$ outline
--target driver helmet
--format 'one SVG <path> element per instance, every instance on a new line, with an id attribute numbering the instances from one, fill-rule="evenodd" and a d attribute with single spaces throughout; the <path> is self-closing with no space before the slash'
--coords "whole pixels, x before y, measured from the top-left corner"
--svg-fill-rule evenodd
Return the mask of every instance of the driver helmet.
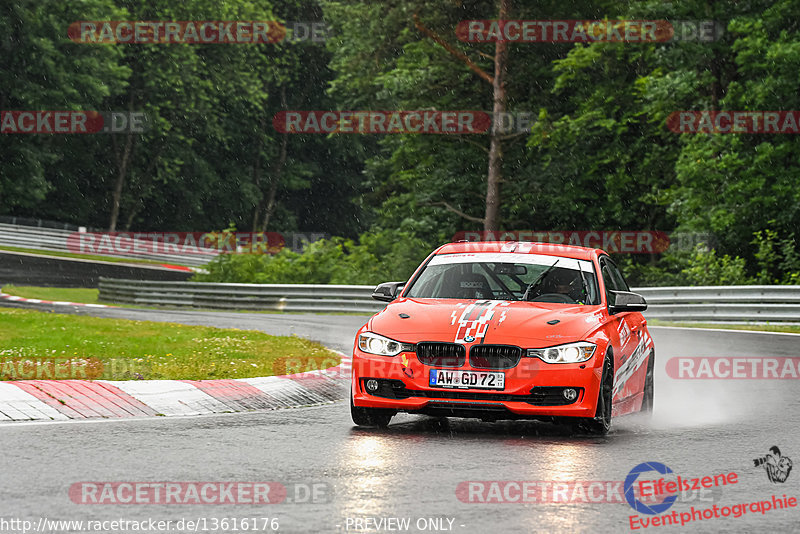
<path id="1" fill-rule="evenodd" d="M 548 276 L 543 288 L 543 293 L 557 293 L 567 295 L 576 300 L 580 297 L 580 280 L 577 279 L 578 274 L 566 269 L 557 269 Z"/>

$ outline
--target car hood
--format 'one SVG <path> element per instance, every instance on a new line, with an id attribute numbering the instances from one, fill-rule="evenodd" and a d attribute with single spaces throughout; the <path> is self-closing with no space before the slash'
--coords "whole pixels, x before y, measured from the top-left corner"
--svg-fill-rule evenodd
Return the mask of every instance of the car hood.
<path id="1" fill-rule="evenodd" d="M 404 342 L 437 341 L 444 342 L 506 344 L 530 347 L 545 347 L 582 340 L 603 323 L 602 306 L 588 306 L 533 302 L 485 300 L 429 299 L 401 298 L 391 303 L 367 323 L 366 328 L 373 332 Z"/>

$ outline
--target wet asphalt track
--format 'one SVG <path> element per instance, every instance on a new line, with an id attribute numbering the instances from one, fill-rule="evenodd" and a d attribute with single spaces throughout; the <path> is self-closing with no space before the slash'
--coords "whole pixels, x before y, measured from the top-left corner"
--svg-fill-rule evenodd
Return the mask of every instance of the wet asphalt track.
<path id="1" fill-rule="evenodd" d="M 566 435 L 560 428 L 536 422 L 483 422 L 398 415 L 387 430 L 354 429 L 346 403 L 265 413 L 232 414 L 204 417 L 67 423 L 13 424 L 0 427 L 3 454 L 0 460 L 0 517 L 7 519 L 178 519 L 219 518 L 278 518 L 281 532 L 416 532 L 426 518 L 443 518 L 444 528 L 431 532 L 632 532 L 628 522 L 633 510 L 626 504 L 584 503 L 472 503 L 459 501 L 455 490 L 463 481 L 622 481 L 634 466 L 645 461 L 662 462 L 686 478 L 736 471 L 739 483 L 704 497 L 676 503 L 669 513 L 769 499 L 772 494 L 800 497 L 800 466 L 784 484 L 770 484 L 763 469 L 753 468 L 752 459 L 765 454 L 770 446 L 778 445 L 784 454 L 800 462 L 798 380 L 727 380 L 677 381 L 664 374 L 666 359 L 676 356 L 798 356 L 799 336 L 652 328 L 657 350 L 655 413 L 650 424 L 631 418 L 616 418 L 611 434 L 602 438 Z M 318 502 L 259 505 L 78 505 L 69 500 L 68 489 L 73 482 L 90 481 L 276 481 L 288 486 L 290 501 L 308 485 L 322 484 Z M 276 334 L 293 334 L 321 341 L 336 350 L 349 351 L 356 331 L 366 317 L 227 313 L 105 309 L 80 312 L 94 315 L 258 329 Z M 704 520 L 681 527 L 650 527 L 644 532 L 800 532 L 800 507 L 763 514 L 750 512 L 739 518 Z M 410 530 L 357 528 L 356 519 L 410 518 Z"/>

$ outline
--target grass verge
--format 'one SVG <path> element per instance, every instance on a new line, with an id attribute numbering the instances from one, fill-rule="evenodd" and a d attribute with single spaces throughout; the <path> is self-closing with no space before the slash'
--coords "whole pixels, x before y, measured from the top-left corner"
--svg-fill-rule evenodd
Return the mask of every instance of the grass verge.
<path id="1" fill-rule="evenodd" d="M 762 324 L 733 324 L 711 323 L 694 323 L 674 322 L 659 320 L 648 320 L 648 326 L 680 327 L 703 328 L 737 330 L 758 331 L 792 333 L 800 333 L 800 325 Z"/>
<path id="2" fill-rule="evenodd" d="M 308 366 L 293 371 L 286 361 L 311 362 L 314 368 L 325 368 L 337 365 L 341 358 L 320 344 L 296 337 L 274 336 L 256 331 L 152 322 L 97 318 L 17 309 L 0 309 L 0 380 L 29 379 L 95 379 L 118 380 L 153 379 L 188 379 L 192 380 L 246 378 L 309 370 Z"/>
<path id="3" fill-rule="evenodd" d="M 98 304 L 98 289 L 86 288 L 61 288 L 7 285 L 2 288 L 2 292 L 11 295 L 26 298 L 53 301 L 62 301 L 78 303 Z"/>

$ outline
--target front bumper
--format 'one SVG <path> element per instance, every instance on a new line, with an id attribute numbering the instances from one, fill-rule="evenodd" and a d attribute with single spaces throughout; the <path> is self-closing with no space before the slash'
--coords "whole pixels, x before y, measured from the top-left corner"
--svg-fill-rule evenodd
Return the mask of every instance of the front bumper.
<path id="1" fill-rule="evenodd" d="M 352 398 L 355 406 L 428 414 L 500 419 L 568 417 L 593 417 L 596 411 L 602 368 L 597 366 L 597 355 L 580 364 L 548 364 L 536 358 L 523 358 L 514 368 L 491 370 L 505 373 L 505 388 L 501 390 L 431 387 L 428 382 L 431 367 L 421 364 L 414 353 L 405 353 L 390 358 L 365 353 L 355 348 L 352 367 Z M 561 393 L 565 387 L 578 390 L 577 398 L 568 402 Z M 379 389 L 369 393 L 365 386 L 366 379 L 378 379 Z M 466 363 L 457 370 L 487 371 L 487 369 L 476 369 Z"/>

